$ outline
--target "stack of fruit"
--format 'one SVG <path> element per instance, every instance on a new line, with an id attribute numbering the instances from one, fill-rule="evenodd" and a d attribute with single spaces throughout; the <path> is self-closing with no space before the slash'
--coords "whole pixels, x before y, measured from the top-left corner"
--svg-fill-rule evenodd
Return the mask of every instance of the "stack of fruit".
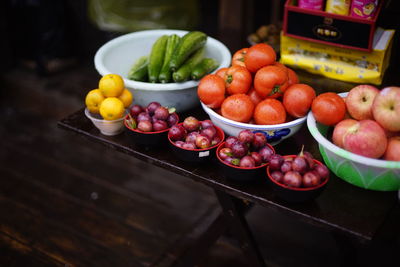
<path id="1" fill-rule="evenodd" d="M 165 130 L 169 128 L 178 123 L 179 118 L 174 108 L 170 108 L 162 106 L 159 102 L 154 101 L 150 103 L 145 107 L 136 104 L 131 107 L 127 119 L 127 123 L 130 128 L 136 130 L 143 132 L 157 132 Z"/>
<path id="2" fill-rule="evenodd" d="M 249 130 L 242 130 L 237 137 L 233 136 L 228 137 L 218 150 L 218 156 L 221 160 L 227 164 L 240 167 L 251 168 L 263 165 L 266 165 L 269 161 L 271 156 L 275 154 L 275 150 L 267 142 L 267 140 L 264 134 L 259 132 L 255 133 Z"/>
<path id="3" fill-rule="evenodd" d="M 180 124 L 175 125 L 170 128 L 168 135 L 170 139 L 176 146 L 181 148 L 190 150 L 197 149 L 205 149 L 214 146 L 222 141 L 221 137 L 218 133 L 218 131 L 214 124 L 209 120 L 199 121 L 195 116 L 190 116 L 185 118 L 183 122 Z"/>
<path id="4" fill-rule="evenodd" d="M 201 79 L 198 88 L 198 96 L 203 103 L 210 108 L 214 109 L 224 117 L 238 122 L 247 123 L 252 123 L 262 125 L 272 125 L 284 123 L 292 120 L 296 118 L 304 117 L 310 109 L 312 101 L 316 95 L 315 90 L 308 85 L 299 83 L 298 77 L 294 71 L 276 61 L 276 54 L 273 48 L 267 44 L 261 43 L 247 48 L 243 48 L 239 50 L 233 55 L 231 67 L 219 69 L 215 74 L 209 74 Z"/>
<path id="5" fill-rule="evenodd" d="M 395 161 L 400 161 L 400 87 L 387 87 L 380 90 L 372 85 L 358 85 L 350 90 L 347 97 L 343 98 L 336 94 L 330 92 L 324 93 L 316 97 L 312 104 L 312 112 L 316 120 L 320 123 L 334 127 L 332 138 L 334 144 L 350 152 L 367 157 Z"/>
<path id="6" fill-rule="evenodd" d="M 96 88 L 88 92 L 85 99 L 85 103 L 87 108 L 91 113 L 96 114 L 100 114 L 104 120 L 115 120 L 119 119 L 123 117 L 125 113 L 125 109 L 129 107 L 132 103 L 133 97 L 130 91 L 125 88 L 124 82 L 122 77 L 116 74 L 107 74 L 100 79 L 97 90 Z"/>

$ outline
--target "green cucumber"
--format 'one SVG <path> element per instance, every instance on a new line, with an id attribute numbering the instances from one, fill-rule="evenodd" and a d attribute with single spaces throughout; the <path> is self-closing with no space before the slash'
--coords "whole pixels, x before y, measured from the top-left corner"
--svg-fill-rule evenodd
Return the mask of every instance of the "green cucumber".
<path id="1" fill-rule="evenodd" d="M 147 81 L 147 72 L 148 60 L 148 56 L 143 56 L 139 58 L 138 58 L 133 65 L 128 73 L 127 78 L 131 80 L 140 81 Z"/>
<path id="2" fill-rule="evenodd" d="M 191 74 L 191 78 L 194 80 L 198 80 L 200 79 L 207 74 L 216 69 L 219 65 L 219 63 L 213 58 L 204 58 L 197 65 L 196 64 L 192 70 Z"/>
<path id="3" fill-rule="evenodd" d="M 154 83 L 158 82 L 158 77 L 162 67 L 164 59 L 168 35 L 164 35 L 160 37 L 159 37 L 153 45 L 152 48 L 149 59 L 148 72 L 148 77 L 150 82 Z"/>
<path id="4" fill-rule="evenodd" d="M 172 74 L 170 69 L 169 67 L 169 63 L 177 45 L 179 42 L 180 38 L 177 34 L 173 34 L 168 37 L 164 59 L 164 60 L 159 76 L 159 81 L 163 83 L 167 83 L 171 81 Z"/>
<path id="5" fill-rule="evenodd" d="M 203 59 L 205 54 L 205 50 L 204 46 L 203 46 L 191 55 L 177 71 L 173 72 L 172 76 L 175 83 L 176 82 L 182 82 L 187 80 L 191 78 L 190 77 L 193 67 L 197 65 Z"/>
<path id="6" fill-rule="evenodd" d="M 199 31 L 191 31 L 183 36 L 178 44 L 169 64 L 171 71 L 175 71 L 197 50 L 205 45 L 208 36 L 204 33 Z"/>

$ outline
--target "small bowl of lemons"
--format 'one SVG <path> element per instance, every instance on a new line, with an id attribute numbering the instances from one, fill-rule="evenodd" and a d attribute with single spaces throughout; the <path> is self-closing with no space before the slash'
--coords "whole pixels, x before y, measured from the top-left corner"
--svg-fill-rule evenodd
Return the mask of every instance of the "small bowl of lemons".
<path id="1" fill-rule="evenodd" d="M 131 92 L 126 89 L 122 77 L 116 74 L 108 74 L 103 76 L 100 80 L 97 88 L 88 92 L 85 98 L 85 105 L 86 103 L 85 113 L 86 117 L 90 119 L 97 129 L 98 128 L 103 135 L 111 136 L 119 134 L 124 131 L 124 118 L 127 114 L 127 110 L 133 101 L 133 96 Z"/>

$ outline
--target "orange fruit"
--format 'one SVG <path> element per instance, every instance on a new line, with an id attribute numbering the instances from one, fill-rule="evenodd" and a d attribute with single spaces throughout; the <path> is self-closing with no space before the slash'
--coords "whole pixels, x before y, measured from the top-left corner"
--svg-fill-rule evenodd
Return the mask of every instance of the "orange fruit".
<path id="1" fill-rule="evenodd" d="M 271 98 L 267 98 L 259 103 L 255 108 L 254 113 L 254 119 L 256 123 L 256 124 L 263 125 L 267 125 L 280 124 L 285 122 L 286 120 L 286 111 L 283 105 L 279 100 Z"/>
<path id="2" fill-rule="evenodd" d="M 210 108 L 219 108 L 224 100 L 225 98 L 225 81 L 219 76 L 215 74 L 208 74 L 201 79 L 199 83 L 197 93 L 199 98 L 204 104 Z"/>
<path id="3" fill-rule="evenodd" d="M 346 106 L 344 101 L 338 94 L 331 92 L 327 92 L 319 95 L 313 100 L 311 108 L 313 114 L 315 118 L 318 122 L 329 126 L 334 125 L 344 119 L 346 112 Z"/>
<path id="4" fill-rule="evenodd" d="M 233 94 L 224 100 L 221 106 L 221 113 L 223 117 L 236 121 L 245 123 L 249 122 L 253 115 L 254 105 L 252 101 L 248 95 L 244 94 Z"/>

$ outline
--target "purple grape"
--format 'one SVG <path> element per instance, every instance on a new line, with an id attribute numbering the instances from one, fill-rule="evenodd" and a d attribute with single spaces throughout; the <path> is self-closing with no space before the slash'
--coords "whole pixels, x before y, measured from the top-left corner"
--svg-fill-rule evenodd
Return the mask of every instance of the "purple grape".
<path id="1" fill-rule="evenodd" d="M 230 148 L 224 147 L 220 149 L 218 153 L 219 157 L 223 160 L 227 159 L 228 157 L 232 157 L 232 150 Z"/>
<path id="2" fill-rule="evenodd" d="M 248 154 L 248 146 L 245 144 L 239 141 L 235 141 L 237 142 L 233 143 L 231 147 L 233 155 L 238 158 L 241 158 Z"/>
<path id="3" fill-rule="evenodd" d="M 189 143 L 185 142 L 182 147 L 183 149 L 192 150 L 197 148 L 195 144 L 193 143 Z"/>
<path id="4" fill-rule="evenodd" d="M 227 147 L 231 148 L 234 143 L 238 141 L 238 138 L 234 136 L 229 136 L 225 141 L 225 147 Z"/>
<path id="5" fill-rule="evenodd" d="M 195 143 L 196 141 L 197 136 L 200 134 L 199 132 L 196 131 L 188 133 L 185 139 L 185 142 L 191 143 Z"/>
<path id="6" fill-rule="evenodd" d="M 137 128 L 140 131 L 145 132 L 149 132 L 153 131 L 153 127 L 152 123 L 148 120 L 141 120 L 143 121 L 139 121 Z"/>
<path id="7" fill-rule="evenodd" d="M 292 170 L 295 171 L 299 172 L 299 173 L 303 174 L 309 170 L 307 161 L 304 157 L 300 156 L 296 156 L 293 161 L 292 166 Z"/>
<path id="8" fill-rule="evenodd" d="M 261 155 L 263 162 L 268 163 L 270 158 L 274 153 L 274 152 L 269 146 L 265 146 L 263 147 L 257 152 Z"/>
<path id="9" fill-rule="evenodd" d="M 146 112 L 142 112 L 138 114 L 137 117 L 137 121 L 139 122 L 145 120 L 150 121 L 152 120 L 151 116 L 147 113 Z"/>
<path id="10" fill-rule="evenodd" d="M 195 144 L 198 148 L 203 149 L 210 147 L 211 141 L 209 137 L 205 135 L 199 134 L 196 138 Z"/>
<path id="11" fill-rule="evenodd" d="M 204 128 L 199 132 L 206 135 L 211 139 L 213 139 L 217 133 L 217 131 L 215 127 L 213 126 L 209 126 L 211 127 Z"/>
<path id="12" fill-rule="evenodd" d="M 190 116 L 186 118 L 185 119 L 183 122 L 183 127 L 189 132 L 198 130 L 200 127 L 200 123 L 198 119 L 192 116 Z"/>
<path id="13" fill-rule="evenodd" d="M 169 112 L 167 108 L 162 106 L 161 106 L 157 108 L 154 112 L 153 118 L 154 117 L 159 120 L 163 120 L 163 121 L 167 120 L 168 116 L 169 116 Z"/>
<path id="14" fill-rule="evenodd" d="M 256 149 L 260 148 L 265 146 L 267 142 L 266 136 L 263 133 L 257 132 L 255 133 L 254 134 L 254 138 L 252 144 L 252 146 Z"/>
<path id="15" fill-rule="evenodd" d="M 239 166 L 240 160 L 240 159 L 232 157 L 229 157 L 225 159 L 224 162 L 231 165 L 235 166 Z"/>
<path id="16" fill-rule="evenodd" d="M 251 130 L 247 129 L 239 132 L 238 137 L 239 141 L 240 141 L 247 144 L 251 144 L 253 142 L 254 138 L 254 134 Z"/>
<path id="17" fill-rule="evenodd" d="M 315 162 L 313 157 L 311 153 L 307 151 L 304 151 L 303 154 L 303 156 L 306 160 L 308 164 L 309 168 L 309 169 L 313 169 L 315 165 Z"/>
<path id="18" fill-rule="evenodd" d="M 142 112 L 144 112 L 143 106 L 142 108 L 141 106 L 136 104 L 137 105 L 133 105 L 130 109 L 130 115 L 135 118 Z"/>
<path id="19" fill-rule="evenodd" d="M 272 154 L 269 160 L 269 164 L 270 170 L 274 171 L 277 170 L 281 170 L 281 167 L 284 161 L 283 157 L 282 156 L 278 154 L 274 154 L 273 156 Z"/>
<path id="20" fill-rule="evenodd" d="M 222 140 L 220 139 L 222 138 L 217 135 L 213 137 L 211 141 L 211 146 L 213 146 L 221 142 Z"/>
<path id="21" fill-rule="evenodd" d="M 314 169 L 318 174 L 321 178 L 322 181 L 326 180 L 329 176 L 329 169 L 324 165 L 316 164 L 314 168 Z"/>
<path id="22" fill-rule="evenodd" d="M 160 131 L 164 130 L 168 128 L 168 125 L 166 121 L 162 120 L 158 120 L 154 122 L 153 123 L 153 130 L 156 131 Z"/>
<path id="23" fill-rule="evenodd" d="M 254 167 L 256 166 L 254 158 L 248 155 L 245 156 L 240 159 L 239 166 L 242 167 Z"/>
<path id="24" fill-rule="evenodd" d="M 282 163 L 281 168 L 281 172 L 285 173 L 291 171 L 292 169 L 292 162 L 290 161 L 286 161 L 286 160 Z"/>
<path id="25" fill-rule="evenodd" d="M 297 188 L 301 186 L 302 182 L 302 178 L 301 174 L 295 171 L 289 171 L 284 174 L 282 181 L 283 183 L 290 187 L 295 187 Z"/>
<path id="26" fill-rule="evenodd" d="M 185 128 L 182 125 L 178 124 L 171 127 L 168 134 L 171 140 L 175 141 L 180 140 L 184 140 L 187 134 L 187 132 Z"/>
<path id="27" fill-rule="evenodd" d="M 203 129 L 213 126 L 214 126 L 213 122 L 210 120 L 204 120 L 200 122 L 200 127 Z"/>
<path id="28" fill-rule="evenodd" d="M 308 187 L 306 188 L 313 187 L 314 187 L 320 184 L 321 182 L 321 178 L 316 171 L 308 171 L 303 175 L 302 180 L 303 187 Z"/>
<path id="29" fill-rule="evenodd" d="M 162 105 L 158 102 L 152 102 L 148 104 L 145 110 L 146 110 L 147 113 L 151 116 L 153 116 L 154 113 L 157 108 L 161 106 Z"/>
<path id="30" fill-rule="evenodd" d="M 179 118 L 177 114 L 174 112 L 170 114 L 169 115 L 167 119 L 168 126 L 171 127 L 174 125 L 175 125 L 179 122 Z"/>
<path id="31" fill-rule="evenodd" d="M 284 174 L 280 171 L 275 170 L 275 171 L 270 172 L 270 174 L 271 178 L 278 182 L 278 183 L 282 183 L 283 178 Z"/>
<path id="32" fill-rule="evenodd" d="M 175 142 L 175 145 L 178 147 L 183 148 L 183 144 L 186 143 L 180 140 L 179 140 Z"/>
<path id="33" fill-rule="evenodd" d="M 250 156 L 253 157 L 254 161 L 255 159 L 256 166 L 258 166 L 262 164 L 262 159 L 261 155 L 257 152 L 253 152 L 255 151 L 251 152 L 250 151 Z"/>

